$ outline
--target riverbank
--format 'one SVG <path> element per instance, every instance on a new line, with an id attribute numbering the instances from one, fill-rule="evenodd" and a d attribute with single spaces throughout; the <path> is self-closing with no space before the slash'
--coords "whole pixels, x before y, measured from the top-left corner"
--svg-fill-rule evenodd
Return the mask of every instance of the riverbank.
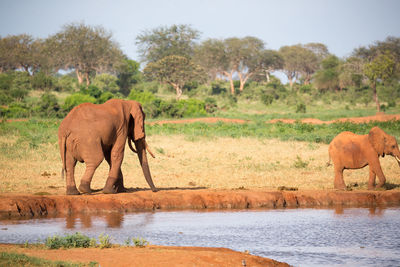
<path id="1" fill-rule="evenodd" d="M 102 267 L 113 266 L 170 266 L 260 266 L 289 266 L 288 264 L 242 252 L 238 252 L 224 248 L 181 247 L 152 246 L 147 246 L 143 248 L 129 247 L 116 247 L 103 249 L 97 248 L 85 248 L 65 249 L 51 250 L 32 247 L 33 248 L 25 248 L 20 245 L 0 244 L 0 252 L 10 252 L 23 254 L 49 260 L 58 260 L 83 263 L 96 262 Z"/>
<path id="2" fill-rule="evenodd" d="M 309 208 L 342 206 L 349 207 L 400 206 L 400 191 L 395 190 L 379 191 L 347 191 L 325 190 L 293 191 L 240 190 L 182 189 L 164 189 L 156 193 L 146 190 L 110 195 L 106 195 L 99 192 L 92 195 L 81 195 L 77 196 L 55 195 L 9 194 L 0 194 L 0 218 L 32 218 L 46 216 L 61 216 L 81 213 L 94 214 L 104 212 L 130 212 L 164 210 L 173 210 L 232 209 L 286 208 Z"/>

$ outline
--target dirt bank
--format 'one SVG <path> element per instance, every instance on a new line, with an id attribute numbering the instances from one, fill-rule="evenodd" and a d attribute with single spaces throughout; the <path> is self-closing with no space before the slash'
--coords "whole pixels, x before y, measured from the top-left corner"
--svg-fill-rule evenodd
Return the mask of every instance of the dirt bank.
<path id="1" fill-rule="evenodd" d="M 0 214 L 2 218 L 23 217 L 27 218 L 45 216 L 62 216 L 66 214 L 112 212 L 124 212 L 166 210 L 176 209 L 180 210 L 191 209 L 237 209 L 260 208 L 283 208 L 287 207 L 294 208 L 331 207 L 335 206 L 354 207 L 368 207 L 377 206 L 400 205 L 400 191 L 353 191 L 349 192 L 332 190 L 294 191 L 221 190 L 162 190 L 156 193 L 149 191 L 141 191 L 111 195 L 102 194 L 74 196 L 53 195 L 43 196 L 15 194 L 0 194 Z"/>
<path id="2" fill-rule="evenodd" d="M 315 124 L 328 124 L 340 122 L 362 123 L 366 123 L 374 121 L 385 121 L 396 120 L 396 121 L 400 120 L 400 114 L 391 115 L 382 113 L 378 113 L 378 114 L 371 116 L 364 117 L 344 118 L 328 121 L 324 121 L 317 119 L 311 118 L 307 118 L 300 120 L 300 121 L 304 123 Z M 294 119 L 274 119 L 266 122 L 269 123 L 275 123 L 279 122 L 288 123 L 294 123 L 297 121 Z"/>
<path id="3" fill-rule="evenodd" d="M 102 267 L 111 266 L 206 266 L 285 266 L 289 266 L 288 264 L 279 262 L 273 260 L 252 255 L 223 248 L 178 247 L 150 246 L 144 248 L 124 247 L 101 249 L 97 248 L 77 249 L 67 249 L 51 250 L 32 248 L 23 248 L 17 245 L 10 245 L 0 244 L 0 251 L 20 253 L 49 260 L 58 260 L 88 263 L 92 261 L 98 262 Z"/>

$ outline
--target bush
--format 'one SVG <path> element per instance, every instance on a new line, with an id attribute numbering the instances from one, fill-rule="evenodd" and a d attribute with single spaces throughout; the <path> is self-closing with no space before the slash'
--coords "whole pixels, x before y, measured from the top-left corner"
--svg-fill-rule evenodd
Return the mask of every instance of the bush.
<path id="1" fill-rule="evenodd" d="M 62 77 L 58 79 L 56 84 L 55 86 L 55 90 L 58 91 L 63 91 L 72 92 L 77 88 L 77 84 L 78 82 L 76 78 L 72 77 L 69 75 L 63 75 Z"/>
<path id="2" fill-rule="evenodd" d="M 118 78 L 112 75 L 105 73 L 97 75 L 96 76 L 93 80 L 92 86 L 93 85 L 99 88 L 102 92 L 109 91 L 115 93 L 119 91 L 119 87 L 117 84 L 117 82 Z"/>
<path id="3" fill-rule="evenodd" d="M 97 99 L 96 103 L 99 104 L 105 103 L 107 101 L 115 97 L 111 92 L 106 92 L 102 93 L 100 97 Z"/>
<path id="4" fill-rule="evenodd" d="M 152 103 L 156 98 L 154 94 L 150 92 L 146 91 L 140 92 L 142 91 L 131 90 L 130 95 L 129 93 L 128 99 L 137 101 L 143 105 Z"/>
<path id="5" fill-rule="evenodd" d="M 32 77 L 31 82 L 32 88 L 38 90 L 47 90 L 45 91 L 53 90 L 55 86 L 55 78 L 54 78 L 51 76 L 46 75 L 45 73 L 40 71 L 40 72 L 37 73 Z"/>
<path id="6" fill-rule="evenodd" d="M 55 95 L 50 93 L 46 93 L 42 95 L 38 104 L 37 110 L 39 114 L 40 115 L 44 117 L 55 117 L 59 115 L 60 107 L 57 101 L 57 99 Z"/>
<path id="7" fill-rule="evenodd" d="M 69 248 L 87 248 L 94 245 L 95 243 L 96 242 L 92 239 L 77 232 L 77 233 L 71 235 L 67 235 L 63 237 L 56 235 L 47 238 L 45 242 L 45 246 L 50 249 Z"/>
<path id="8" fill-rule="evenodd" d="M 69 111 L 74 107 L 80 104 L 88 102 L 91 103 L 95 103 L 96 101 L 97 100 L 93 97 L 92 96 L 80 93 L 75 93 L 65 99 L 65 104 L 64 102 L 63 108 L 64 110 Z"/>
<path id="9" fill-rule="evenodd" d="M 180 100 L 177 102 L 178 106 L 178 109 L 182 111 L 182 114 L 184 117 L 189 116 L 193 116 L 206 115 L 207 113 L 205 109 L 205 102 L 197 99 L 189 99 L 187 100 Z"/>
<path id="10" fill-rule="evenodd" d="M 225 82 L 221 81 L 213 81 L 211 85 L 211 94 L 214 95 L 224 94 L 228 92 L 228 87 L 227 87 Z"/>
<path id="11" fill-rule="evenodd" d="M 207 113 L 213 113 L 218 110 L 217 102 L 214 98 L 210 97 L 207 97 L 204 102 L 205 102 L 205 109 Z"/>
<path id="12" fill-rule="evenodd" d="M 306 113 L 306 105 L 303 103 L 298 103 L 296 107 L 296 113 Z"/>

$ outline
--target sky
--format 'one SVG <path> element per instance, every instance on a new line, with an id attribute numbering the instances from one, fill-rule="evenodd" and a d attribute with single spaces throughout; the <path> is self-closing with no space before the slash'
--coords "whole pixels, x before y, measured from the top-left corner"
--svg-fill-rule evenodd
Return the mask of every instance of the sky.
<path id="1" fill-rule="evenodd" d="M 71 23 L 83 23 L 93 26 L 99 25 L 112 32 L 114 41 L 118 42 L 121 49 L 129 58 L 139 61 L 135 39 L 140 33 L 162 26 L 170 26 L 174 24 L 186 24 L 201 32 L 200 41 L 210 38 L 221 38 L 253 36 L 265 41 L 267 49 L 278 50 L 281 46 L 318 42 L 327 45 L 330 52 L 341 58 L 350 56 L 355 48 L 372 44 L 376 41 L 383 41 L 389 36 L 400 37 L 400 0 L 237 0 L 62 0 L 0 0 L 0 37 L 25 33 L 37 38 L 45 38 L 62 30 L 63 25 Z"/>

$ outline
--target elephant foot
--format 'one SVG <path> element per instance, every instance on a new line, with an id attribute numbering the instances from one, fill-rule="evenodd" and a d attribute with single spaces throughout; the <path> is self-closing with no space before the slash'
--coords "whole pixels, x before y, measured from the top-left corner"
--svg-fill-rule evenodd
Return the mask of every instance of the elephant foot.
<path id="1" fill-rule="evenodd" d="M 115 186 L 115 184 L 117 180 L 117 178 L 108 177 L 108 178 L 105 185 L 103 189 L 103 193 L 106 194 L 114 194 L 118 192 L 119 187 Z M 122 187 L 122 188 L 126 189 L 123 187 Z"/>
<path id="2" fill-rule="evenodd" d="M 118 193 L 122 193 L 127 192 L 127 188 L 126 188 L 122 186 L 117 186 L 116 189 L 117 194 Z"/>
<path id="3" fill-rule="evenodd" d="M 84 194 L 91 194 L 92 192 L 91 187 L 90 189 L 90 184 L 88 183 L 81 183 L 79 187 L 79 191 Z"/>
<path id="4" fill-rule="evenodd" d="M 154 187 L 155 188 L 151 188 L 152 192 L 158 192 L 159 190 L 158 189 Z"/>
<path id="5" fill-rule="evenodd" d="M 80 193 L 77 189 L 76 186 L 69 186 L 68 188 L 67 186 L 66 193 L 68 195 L 80 195 Z"/>
<path id="6" fill-rule="evenodd" d="M 335 185 L 334 188 L 334 189 L 343 191 L 346 190 L 346 186 L 341 186 L 343 185 L 339 186 Z"/>

